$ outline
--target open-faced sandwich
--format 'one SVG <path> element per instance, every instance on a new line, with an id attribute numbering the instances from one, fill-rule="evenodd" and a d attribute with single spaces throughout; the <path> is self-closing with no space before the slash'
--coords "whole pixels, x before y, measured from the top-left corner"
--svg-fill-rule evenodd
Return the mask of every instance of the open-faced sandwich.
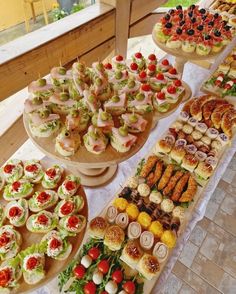
<path id="1" fill-rule="evenodd" d="M 86 130 L 90 119 L 90 117 L 87 111 L 80 109 L 81 110 L 77 110 L 73 109 L 66 117 L 65 125 L 68 131 L 76 131 L 81 132 Z"/>
<path id="2" fill-rule="evenodd" d="M 117 95 L 112 96 L 108 101 L 104 103 L 104 106 L 105 110 L 113 115 L 119 115 L 125 112 L 126 110 L 126 95 L 124 92 L 123 94 Z"/>
<path id="3" fill-rule="evenodd" d="M 80 178 L 73 175 L 68 175 L 65 180 L 64 180 L 62 184 L 58 189 L 58 194 L 61 199 L 65 199 L 70 197 L 76 194 L 77 191 L 80 185 Z"/>
<path id="4" fill-rule="evenodd" d="M 112 117 L 111 114 L 105 111 L 104 111 L 100 108 L 98 113 L 94 114 L 93 118 L 92 116 L 92 121 L 93 125 L 99 128 L 105 133 L 110 133 L 111 130 L 113 126 L 114 128 L 114 122 Z"/>
<path id="5" fill-rule="evenodd" d="M 93 93 L 89 90 L 84 90 L 83 94 L 84 96 L 83 100 L 82 98 L 83 106 L 87 108 L 89 112 L 95 113 L 99 108 L 101 104 L 99 100 L 97 98 L 94 93 Z"/>
<path id="6" fill-rule="evenodd" d="M 74 155 L 80 146 L 81 141 L 80 139 L 80 135 L 77 133 L 73 133 L 73 132 L 68 130 L 65 128 L 63 128 L 56 138 L 56 141 L 55 148 L 57 152 L 64 156 L 70 156 Z"/>
<path id="7" fill-rule="evenodd" d="M 150 112 L 153 110 L 152 103 L 152 98 L 153 94 L 151 90 L 151 88 L 149 84 L 143 84 L 139 93 L 135 96 L 133 100 L 129 100 L 128 103 L 128 110 L 137 112 L 138 113 L 142 114 Z"/>
<path id="8" fill-rule="evenodd" d="M 20 227 L 24 226 L 28 217 L 28 205 L 27 200 L 23 199 L 19 199 L 18 201 L 12 201 L 7 204 L 5 208 L 5 214 L 8 219 L 10 223 L 16 227 Z"/>
<path id="9" fill-rule="evenodd" d="M 2 226 L 5 220 L 5 214 L 3 206 L 0 204 L 0 228 Z"/>
<path id="10" fill-rule="evenodd" d="M 20 179 L 23 175 L 23 164 L 21 160 L 15 159 L 11 159 L 13 160 L 10 160 L 4 165 L 2 169 L 3 175 L 7 183 L 12 183 Z"/>
<path id="11" fill-rule="evenodd" d="M 0 174 L 0 192 L 2 190 L 5 184 L 5 180 L 3 176 Z"/>
<path id="12" fill-rule="evenodd" d="M 53 165 L 53 166 L 47 169 L 44 174 L 42 182 L 42 186 L 47 189 L 53 189 L 57 187 L 60 181 L 63 174 L 64 170 L 61 166 L 55 165 Z"/>
<path id="13" fill-rule="evenodd" d="M 28 87 L 28 92 L 32 94 L 36 97 L 40 98 L 44 100 L 48 100 L 48 99 L 52 94 L 54 92 L 53 85 L 49 83 L 48 82 L 46 79 L 42 78 L 39 79 L 30 83 Z"/>
<path id="14" fill-rule="evenodd" d="M 50 95 L 49 102 L 53 103 L 52 104 L 52 109 L 54 113 L 59 114 L 67 114 L 74 108 L 76 104 L 76 100 L 75 100 L 71 98 L 70 97 L 69 93 L 65 92 L 59 92 L 61 93 L 55 92 L 51 97 Z"/>
<path id="15" fill-rule="evenodd" d="M 146 129 L 147 123 L 147 122 L 141 115 L 134 113 L 125 113 L 127 114 L 122 114 L 122 116 L 121 117 L 124 123 L 128 128 L 128 131 L 132 133 L 137 133 L 142 132 Z"/>
<path id="16" fill-rule="evenodd" d="M 54 211 L 58 214 L 59 217 L 64 217 L 70 215 L 75 214 L 79 212 L 83 209 L 84 205 L 84 200 L 82 196 L 78 195 L 77 195 L 70 198 L 67 198 L 60 201 L 57 205 Z"/>
<path id="17" fill-rule="evenodd" d="M 124 126 L 123 126 L 119 128 L 112 128 L 111 140 L 111 144 L 112 146 L 116 151 L 124 153 L 125 152 L 129 151 L 132 146 L 133 145 L 134 145 L 137 139 L 137 137 L 133 135 L 128 133 L 128 128 Z"/>
<path id="18" fill-rule="evenodd" d="M 0 268 L 0 293 L 3 294 L 9 294 L 16 290 L 19 285 L 18 284 L 18 280 L 22 277 L 22 273 L 20 265 L 20 261 L 18 257 L 4 261 L 1 265 Z"/>
<path id="19" fill-rule="evenodd" d="M 57 203 L 58 199 L 58 196 L 56 192 L 52 190 L 44 190 L 46 191 L 36 192 L 29 200 L 29 209 L 34 212 L 38 212 L 42 210 L 47 209 L 53 206 Z"/>
<path id="20" fill-rule="evenodd" d="M 65 67 L 59 66 L 61 67 L 54 67 L 52 68 L 50 73 L 53 85 L 57 87 L 62 86 L 65 90 L 68 87 L 69 83 L 69 82 L 72 78 L 72 75 L 69 70 L 68 72 Z"/>
<path id="21" fill-rule="evenodd" d="M 16 200 L 29 197 L 33 192 L 34 191 L 33 184 L 26 180 L 22 179 L 18 180 L 5 186 L 3 194 L 3 198 L 7 201 Z"/>
<path id="22" fill-rule="evenodd" d="M 29 126 L 32 134 L 37 137 L 49 137 L 60 129 L 60 116 L 57 114 L 50 113 L 49 109 L 45 109 L 41 111 L 36 113 L 31 113 L 30 116 L 30 121 Z"/>
<path id="23" fill-rule="evenodd" d="M 20 233 L 14 229 L 12 225 L 5 225 L 0 228 L 0 259 L 3 260 L 9 259 L 16 256 L 20 249 L 21 243 L 22 243 L 22 239 Z"/>
<path id="24" fill-rule="evenodd" d="M 103 134 L 102 130 L 98 128 L 91 125 L 88 129 L 88 132 L 83 136 L 84 144 L 84 145 L 88 151 L 95 154 L 99 154 L 105 151 L 108 141 L 107 137 Z"/>
<path id="25" fill-rule="evenodd" d="M 43 170 L 41 165 L 39 161 L 37 160 L 29 160 L 31 161 L 27 161 L 24 165 L 24 177 L 28 180 L 33 183 L 38 183 L 42 180 L 43 176 Z"/>
<path id="26" fill-rule="evenodd" d="M 82 215 L 68 215 L 70 216 L 66 216 L 60 219 L 59 224 L 59 228 L 63 233 L 64 234 L 70 236 L 74 236 L 80 232 L 85 228 L 86 224 L 86 218 Z"/>
<path id="27" fill-rule="evenodd" d="M 45 276 L 45 258 L 44 253 L 46 249 L 47 244 L 46 242 L 42 242 L 39 244 L 34 244 L 23 251 L 20 252 L 19 257 L 21 261 L 22 270 L 24 279 L 27 284 L 35 284 L 41 281 Z"/>
<path id="28" fill-rule="evenodd" d="M 31 215 L 28 219 L 26 223 L 26 226 L 29 231 L 35 233 L 46 233 L 57 227 L 58 223 L 58 216 L 55 214 L 45 210 L 43 210 L 39 212 L 39 213 Z"/>
<path id="29" fill-rule="evenodd" d="M 65 260 L 70 254 L 72 250 L 72 246 L 68 241 L 66 238 L 62 238 L 59 232 L 55 230 L 52 230 L 43 237 L 42 239 L 43 243 L 45 240 L 47 243 L 47 247 L 46 252 L 47 256 L 57 260 Z"/>

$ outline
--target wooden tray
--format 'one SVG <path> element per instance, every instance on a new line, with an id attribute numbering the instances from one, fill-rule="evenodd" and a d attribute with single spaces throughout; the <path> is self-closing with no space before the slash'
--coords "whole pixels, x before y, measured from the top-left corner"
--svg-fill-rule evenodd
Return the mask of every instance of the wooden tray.
<path id="1" fill-rule="evenodd" d="M 45 255 L 45 266 L 46 274 L 45 278 L 38 283 L 39 284 L 31 285 L 27 284 L 22 277 L 19 281 L 20 287 L 10 293 L 30 293 L 34 290 L 41 287 L 49 282 L 54 278 L 62 271 L 66 268 L 66 267 L 71 261 L 78 251 L 83 240 L 84 235 L 87 228 L 85 228 L 75 237 L 69 237 L 68 240 L 72 245 L 72 250 L 70 256 L 65 260 L 57 260 L 50 258 Z M 38 234 L 30 232 L 27 229 L 25 225 L 24 227 L 16 228 L 17 231 L 19 231 L 22 237 L 22 241 L 21 250 L 23 250 L 35 243 L 39 243 L 45 234 Z M 88 206 L 86 196 L 84 190 L 81 185 L 77 193 L 82 196 L 84 200 L 84 207 L 80 214 L 84 215 L 88 220 Z M 45 158 L 40 161 L 44 169 L 45 169 L 57 163 L 56 162 Z M 35 186 L 35 191 L 44 190 L 40 183 Z M 4 207 L 8 203 L 1 197 L 0 202 Z M 66 175 L 71 174 L 70 170 L 65 169 L 65 176 L 62 178 L 64 179 Z M 54 211 L 51 208 L 47 211 Z M 29 211 L 29 215 L 33 214 Z M 0 194 L 2 197 L 2 191 Z M 10 224 L 8 221 L 6 224 Z"/>
<path id="2" fill-rule="evenodd" d="M 25 112 L 23 115 L 24 126 L 29 137 L 32 141 L 42 152 L 48 156 L 53 158 L 67 165 L 78 167 L 78 165 L 83 168 L 93 168 L 93 169 L 106 167 L 126 160 L 138 152 L 145 143 L 148 138 L 150 132 L 152 127 L 153 113 L 147 114 L 143 116 L 148 122 L 147 126 L 144 132 L 136 134 L 138 138 L 136 143 L 128 152 L 124 153 L 120 153 L 115 150 L 109 143 L 105 151 L 98 155 L 94 154 L 90 152 L 82 145 L 76 153 L 76 154 L 70 157 L 64 157 L 55 151 L 55 141 L 56 135 L 52 136 L 48 138 L 38 138 L 33 136 L 29 128 L 28 120 L 28 116 Z"/>

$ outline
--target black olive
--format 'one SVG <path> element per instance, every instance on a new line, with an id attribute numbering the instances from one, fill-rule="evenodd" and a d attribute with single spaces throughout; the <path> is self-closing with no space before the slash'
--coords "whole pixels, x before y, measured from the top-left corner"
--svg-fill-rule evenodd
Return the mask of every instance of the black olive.
<path id="1" fill-rule="evenodd" d="M 206 12 L 207 11 L 203 8 L 201 8 L 200 11 L 201 14 L 205 14 Z"/>
<path id="2" fill-rule="evenodd" d="M 210 40 L 211 38 L 211 36 L 209 35 L 205 35 L 205 40 Z"/>
<path id="3" fill-rule="evenodd" d="M 224 20 L 223 22 L 222 20 L 223 25 L 227 25 L 228 21 Z"/>
<path id="4" fill-rule="evenodd" d="M 169 22 L 165 24 L 166 29 L 167 28 L 171 28 L 172 26 L 173 25 Z"/>
<path id="5" fill-rule="evenodd" d="M 192 10 L 195 9 L 196 6 L 194 4 L 190 6 L 191 11 Z"/>
<path id="6" fill-rule="evenodd" d="M 205 15 L 204 15 L 202 16 L 202 20 L 204 20 L 208 17 Z"/>
<path id="7" fill-rule="evenodd" d="M 180 19 L 183 19 L 184 16 L 183 13 L 180 13 L 179 16 Z"/>
<path id="8" fill-rule="evenodd" d="M 187 34 L 191 36 L 194 35 L 194 30 L 193 29 L 189 29 L 187 32 Z"/>
<path id="9" fill-rule="evenodd" d="M 182 29 L 181 28 L 177 28 L 176 33 L 180 35 L 181 33 L 182 35 Z"/>
<path id="10" fill-rule="evenodd" d="M 176 6 L 177 11 L 178 10 L 182 10 L 182 6 L 181 5 L 177 5 L 179 6 Z"/>
<path id="11" fill-rule="evenodd" d="M 220 37 L 221 36 L 221 32 L 217 30 L 214 32 L 214 34 L 215 36 Z"/>
<path id="12" fill-rule="evenodd" d="M 194 23 L 196 22 L 196 18 L 195 17 L 191 19 L 191 22 Z"/>
<path id="13" fill-rule="evenodd" d="M 188 15 L 190 18 L 193 16 L 193 12 L 189 12 Z"/>
<path id="14" fill-rule="evenodd" d="M 215 12 L 214 17 L 216 20 L 219 16 L 219 14 L 217 13 L 216 14 Z"/>
<path id="15" fill-rule="evenodd" d="M 212 21 L 211 20 L 208 24 L 208 26 L 214 26 L 214 22 Z"/>
<path id="16" fill-rule="evenodd" d="M 227 25 L 223 27 L 225 28 L 224 29 L 227 31 L 229 31 L 231 27 Z"/>
<path id="17" fill-rule="evenodd" d="M 204 29 L 203 25 L 198 25 L 197 28 L 197 30 L 202 31 Z"/>
<path id="18" fill-rule="evenodd" d="M 168 20 L 170 19 L 170 15 L 168 14 L 165 15 L 165 20 L 169 21 Z"/>
<path id="19" fill-rule="evenodd" d="M 182 21 L 178 24 L 181 26 L 183 26 L 185 23 L 185 21 Z"/>
<path id="20" fill-rule="evenodd" d="M 175 9 L 171 9 L 167 12 L 171 15 L 173 15 L 175 11 L 173 10 Z"/>

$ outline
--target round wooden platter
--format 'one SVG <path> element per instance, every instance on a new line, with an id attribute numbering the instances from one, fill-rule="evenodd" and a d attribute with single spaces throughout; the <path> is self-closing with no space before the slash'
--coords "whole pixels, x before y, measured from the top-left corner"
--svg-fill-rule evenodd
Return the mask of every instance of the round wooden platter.
<path id="1" fill-rule="evenodd" d="M 157 122 L 161 119 L 168 117 L 171 114 L 177 109 L 180 104 L 186 101 L 192 96 L 192 92 L 190 86 L 189 88 L 188 84 L 182 81 L 182 83 L 185 89 L 185 93 L 184 94 L 177 102 L 178 103 L 171 104 L 171 105 L 170 109 L 166 112 L 162 113 L 157 111 L 157 110 L 155 111 L 153 117 L 153 121 L 152 128 L 156 127 Z"/>
<path id="2" fill-rule="evenodd" d="M 128 152 L 124 153 L 120 153 L 115 150 L 109 142 L 105 151 L 98 155 L 92 153 L 88 151 L 83 144 L 80 147 L 77 152 L 73 156 L 69 157 L 64 157 L 58 153 L 55 149 L 55 141 L 56 135 L 46 138 L 42 138 L 34 137 L 31 132 L 29 126 L 29 117 L 25 112 L 23 115 L 24 125 L 26 130 L 29 137 L 32 141 L 42 152 L 48 156 L 61 162 L 73 169 L 74 172 L 78 174 L 81 178 L 81 183 L 86 186 L 90 186 L 90 187 L 102 185 L 103 184 L 113 177 L 117 169 L 117 164 L 121 162 L 126 160 L 138 152 L 145 143 L 148 138 L 150 132 L 152 128 L 153 113 L 146 114 L 143 116 L 148 122 L 148 123 L 144 132 L 135 134 L 138 138 L 136 143 Z M 115 126 L 118 126 L 118 119 L 114 119 L 115 123 Z"/>
<path id="3" fill-rule="evenodd" d="M 72 249 L 71 253 L 67 259 L 63 260 L 57 260 L 50 258 L 45 255 L 45 269 L 46 273 L 45 278 L 38 283 L 34 285 L 30 285 L 26 283 L 22 276 L 19 282 L 19 287 L 15 290 L 10 293 L 29 293 L 36 289 L 41 287 L 49 282 L 54 278 L 62 271 L 63 271 L 77 253 L 83 240 L 86 230 L 86 226 L 81 232 L 74 237 L 69 237 L 68 240 L 72 245 Z M 21 251 L 27 248 L 33 244 L 39 243 L 45 234 L 39 234 L 33 233 L 27 230 L 26 226 L 18 228 L 14 227 L 17 231 L 19 231 L 22 237 Z M 87 202 L 86 195 L 82 186 L 80 186 L 78 190 L 77 194 L 82 196 L 84 200 L 84 207 L 79 214 L 84 215 L 88 220 L 88 206 Z M 46 158 L 40 161 L 44 169 L 44 170 L 49 167 L 57 163 Z M 39 184 L 35 184 L 34 191 L 42 191 L 43 187 Z M 3 199 L 1 191 L 0 204 L 5 206 L 8 202 Z M 72 173 L 69 169 L 65 169 L 65 172 L 62 181 L 65 179 L 65 176 Z M 49 209 L 47 210 L 52 212 L 55 207 Z M 5 224 L 10 224 L 9 222 L 5 222 Z M 29 211 L 30 215 L 33 213 Z"/>
<path id="4" fill-rule="evenodd" d="M 152 33 L 152 36 L 153 40 L 158 47 L 167 53 L 176 57 L 187 60 L 204 60 L 212 58 L 217 56 L 222 53 L 225 48 L 225 45 L 220 52 L 215 53 L 211 53 L 207 55 L 198 55 L 195 51 L 191 53 L 185 52 L 181 49 L 180 48 L 176 49 L 169 48 L 163 43 L 157 40 L 156 35 L 156 31 L 154 26 Z"/>

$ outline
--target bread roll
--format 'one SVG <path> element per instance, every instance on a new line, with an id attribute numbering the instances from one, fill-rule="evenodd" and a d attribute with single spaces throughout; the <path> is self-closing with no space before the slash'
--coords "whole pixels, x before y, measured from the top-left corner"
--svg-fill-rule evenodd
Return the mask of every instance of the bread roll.
<path id="1" fill-rule="evenodd" d="M 90 221 L 88 231 L 89 229 L 89 233 L 92 238 L 101 239 L 103 239 L 108 225 L 107 221 L 102 217 L 96 217 Z"/>
<path id="2" fill-rule="evenodd" d="M 104 245 L 106 245 L 109 249 L 113 251 L 119 251 L 125 238 L 125 234 L 123 230 L 117 225 L 111 225 L 106 231 L 104 238 Z"/>

